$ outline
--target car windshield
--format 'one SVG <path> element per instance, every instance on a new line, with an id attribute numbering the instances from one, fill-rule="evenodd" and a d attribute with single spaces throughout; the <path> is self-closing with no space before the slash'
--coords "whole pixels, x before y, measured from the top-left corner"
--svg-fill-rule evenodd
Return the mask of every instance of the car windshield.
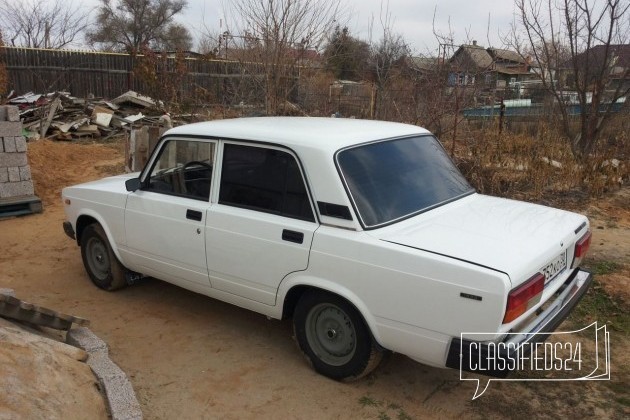
<path id="1" fill-rule="evenodd" d="M 363 224 L 366 228 L 375 227 L 416 214 L 474 192 L 472 188 L 450 159 L 436 138 L 428 135 L 382 141 L 344 149 L 337 153 L 337 163 Z"/>

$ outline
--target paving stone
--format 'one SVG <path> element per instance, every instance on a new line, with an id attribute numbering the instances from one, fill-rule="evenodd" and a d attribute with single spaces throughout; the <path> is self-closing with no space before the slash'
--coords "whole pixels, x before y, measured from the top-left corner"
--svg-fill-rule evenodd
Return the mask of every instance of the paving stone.
<path id="1" fill-rule="evenodd" d="M 5 153 L 13 153 L 17 152 L 16 148 L 15 137 L 9 136 L 5 137 L 4 137 L 3 141 L 4 145 L 4 149 Z"/>
<path id="2" fill-rule="evenodd" d="M 0 121 L 0 136 L 5 137 L 9 136 L 13 137 L 22 135 L 22 123 L 19 121 Z"/>
<path id="3" fill-rule="evenodd" d="M 28 165 L 26 153 L 0 153 L 0 167 L 17 167 L 24 166 Z"/>
<path id="4" fill-rule="evenodd" d="M 33 195 L 34 193 L 33 185 L 32 181 L 21 181 L 19 182 L 10 182 L 0 183 L 0 198 L 4 198 Z"/>
<path id="5" fill-rule="evenodd" d="M 0 183 L 4 183 L 9 182 L 8 172 L 8 168 L 4 168 L 0 167 Z"/>
<path id="6" fill-rule="evenodd" d="M 31 173 L 30 166 L 26 165 L 28 166 L 19 167 L 19 173 L 21 182 L 22 181 L 27 181 L 31 180 Z"/>
<path id="7" fill-rule="evenodd" d="M 19 108 L 16 106 L 5 106 L 6 112 L 6 120 L 10 122 L 18 122 L 20 121 L 19 112 Z"/>
<path id="8" fill-rule="evenodd" d="M 22 136 L 17 136 L 19 137 L 15 137 L 16 151 L 19 152 L 26 152 L 27 150 L 27 144 L 26 139 Z"/>
<path id="9" fill-rule="evenodd" d="M 8 170 L 8 174 L 9 182 L 17 182 L 21 181 L 20 176 L 20 171 L 19 167 L 9 167 Z"/>

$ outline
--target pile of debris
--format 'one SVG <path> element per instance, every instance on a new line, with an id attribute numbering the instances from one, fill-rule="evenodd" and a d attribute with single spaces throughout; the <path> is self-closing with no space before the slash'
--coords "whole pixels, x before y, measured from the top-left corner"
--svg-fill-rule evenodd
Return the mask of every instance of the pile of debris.
<path id="1" fill-rule="evenodd" d="M 68 92 L 55 92 L 47 94 L 35 94 L 31 92 L 20 96 L 10 98 L 8 104 L 19 106 L 19 114 L 23 124 L 23 136 L 32 140 L 45 137 L 60 140 L 72 140 L 86 137 L 107 139 L 132 128 L 146 125 L 153 126 L 163 126 L 169 128 L 173 126 L 172 117 L 165 111 L 161 102 L 133 91 L 129 91 L 113 99 L 109 100 L 94 98 L 80 98 L 74 97 Z M 177 123 L 185 123 L 192 121 L 193 115 L 176 115 Z"/>

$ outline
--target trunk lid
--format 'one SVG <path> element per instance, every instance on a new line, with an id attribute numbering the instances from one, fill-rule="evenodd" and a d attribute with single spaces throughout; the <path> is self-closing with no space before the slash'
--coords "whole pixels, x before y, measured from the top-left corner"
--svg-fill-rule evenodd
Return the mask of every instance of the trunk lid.
<path id="1" fill-rule="evenodd" d="M 435 253 L 483 266 L 506 273 L 510 278 L 513 287 L 518 286 L 563 252 L 567 251 L 567 267 L 571 262 L 575 240 L 579 239 L 580 226 L 588 221 L 584 216 L 566 211 L 539 205 L 477 194 L 469 196 L 419 215 L 383 228 L 373 230 L 368 232 L 381 240 Z"/>

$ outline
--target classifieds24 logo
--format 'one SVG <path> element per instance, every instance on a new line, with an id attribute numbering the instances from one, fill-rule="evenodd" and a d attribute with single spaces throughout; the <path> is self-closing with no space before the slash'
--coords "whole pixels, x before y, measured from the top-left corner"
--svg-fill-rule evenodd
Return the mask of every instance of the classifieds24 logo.
<path id="1" fill-rule="evenodd" d="M 487 337 L 488 333 L 462 333 L 460 343 L 460 380 L 478 382 L 473 400 L 483 395 L 492 381 L 561 381 L 610 380 L 610 352 L 609 333 L 605 325 L 600 327 L 595 323 L 576 331 L 549 333 L 545 342 L 535 342 L 531 333 L 509 333 L 505 340 L 499 343 L 480 343 L 483 336 Z M 479 375 L 487 375 L 495 377 L 479 377 Z M 479 336 L 479 341 L 475 341 L 475 336 Z"/>

